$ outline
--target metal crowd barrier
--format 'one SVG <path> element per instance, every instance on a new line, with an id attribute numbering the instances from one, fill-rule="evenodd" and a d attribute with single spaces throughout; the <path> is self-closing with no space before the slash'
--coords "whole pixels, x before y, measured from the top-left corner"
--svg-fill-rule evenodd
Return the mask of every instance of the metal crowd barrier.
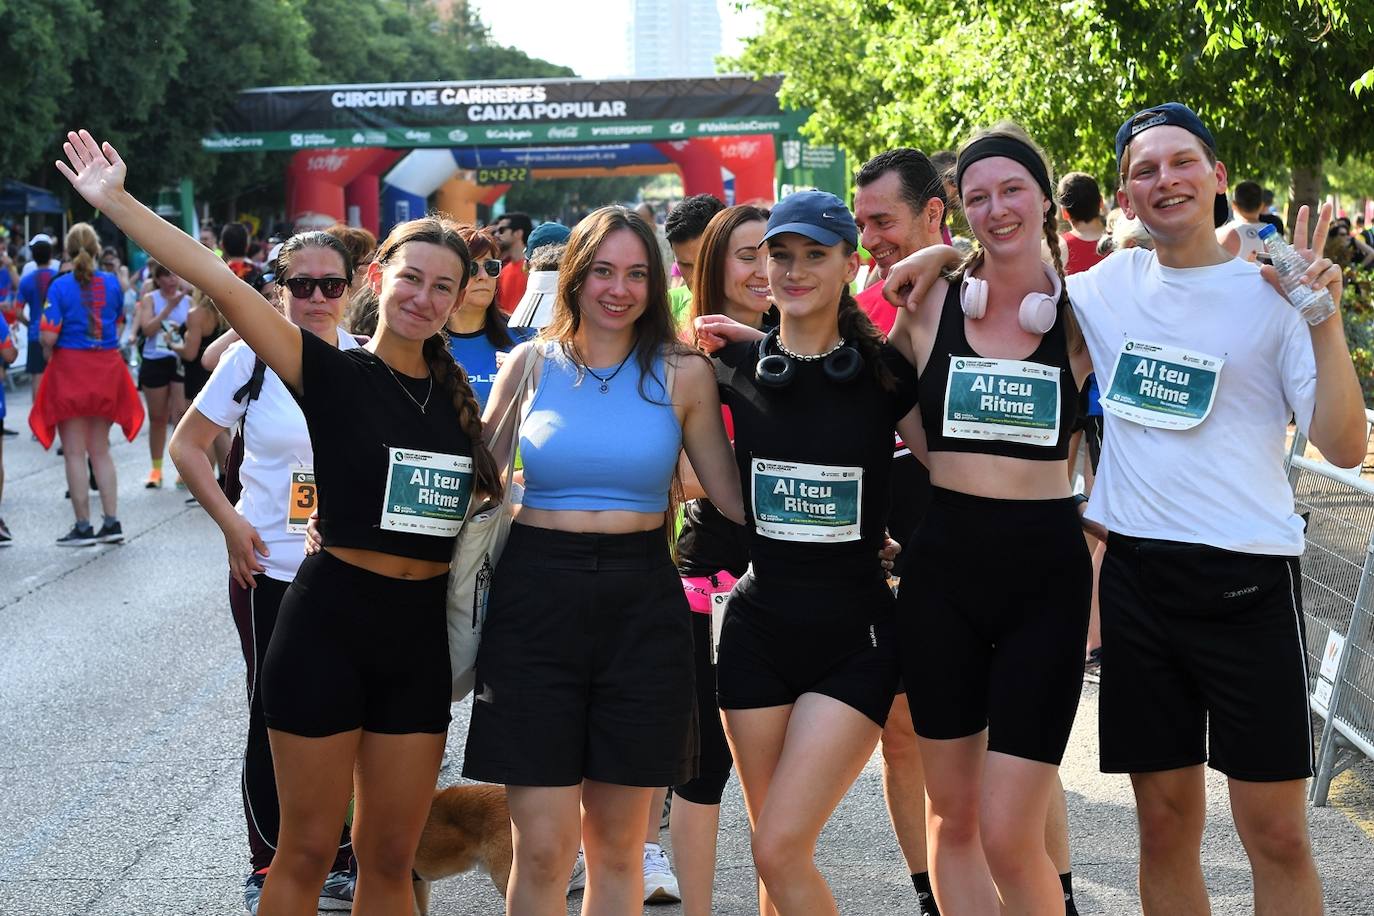
<path id="1" fill-rule="evenodd" d="M 1359 469 L 1345 470 L 1304 456 L 1306 440 L 1296 435 L 1289 456 L 1289 479 L 1293 486 L 1297 510 L 1307 522 L 1307 549 L 1302 562 L 1303 615 L 1307 645 L 1310 707 L 1323 722 L 1317 757 L 1317 770 L 1308 795 L 1313 805 L 1325 806 L 1332 779 L 1363 756 L 1374 759 L 1374 479 L 1359 476 Z"/>

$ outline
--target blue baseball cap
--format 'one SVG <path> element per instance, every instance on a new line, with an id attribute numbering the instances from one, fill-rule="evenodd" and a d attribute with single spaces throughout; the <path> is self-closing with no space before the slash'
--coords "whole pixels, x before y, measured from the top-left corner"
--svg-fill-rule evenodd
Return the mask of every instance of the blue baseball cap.
<path id="1" fill-rule="evenodd" d="M 1127 119 L 1117 131 L 1115 139 L 1115 152 L 1119 170 L 1123 155 L 1131 140 L 1146 130 L 1160 126 L 1175 126 L 1180 127 L 1195 135 L 1216 157 L 1216 143 L 1214 137 L 1198 116 L 1189 107 L 1177 102 L 1169 102 L 1139 111 Z M 1229 206 L 1225 193 L 1217 194 L 1214 204 L 1214 225 L 1220 227 L 1229 220 Z"/>
<path id="2" fill-rule="evenodd" d="M 832 246 L 844 241 L 854 248 L 858 248 L 858 230 L 851 212 L 841 200 L 833 194 L 817 190 L 808 190 L 791 194 L 778 203 L 770 213 L 763 242 L 775 236 L 786 233 L 796 233 L 826 246 Z"/>

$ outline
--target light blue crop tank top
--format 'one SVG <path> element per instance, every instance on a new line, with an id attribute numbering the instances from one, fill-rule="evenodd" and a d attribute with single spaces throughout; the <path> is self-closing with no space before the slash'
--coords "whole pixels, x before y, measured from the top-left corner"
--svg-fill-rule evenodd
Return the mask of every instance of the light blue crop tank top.
<path id="1" fill-rule="evenodd" d="M 578 368 L 556 344 L 547 344 L 539 384 L 520 429 L 520 450 L 524 471 L 524 506 L 545 510 L 662 512 L 667 509 L 669 488 L 681 447 L 681 429 L 665 389 L 663 358 L 656 359 L 651 377 L 641 389 L 638 359 L 632 355 L 602 393 L 600 381 Z M 603 378 L 616 368 L 592 367 Z"/>

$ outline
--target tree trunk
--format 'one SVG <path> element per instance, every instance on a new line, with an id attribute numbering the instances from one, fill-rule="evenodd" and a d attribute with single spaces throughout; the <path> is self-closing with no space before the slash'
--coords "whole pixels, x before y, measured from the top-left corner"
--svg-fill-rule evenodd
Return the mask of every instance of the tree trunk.
<path id="1" fill-rule="evenodd" d="M 1316 214 L 1322 189 L 1322 167 L 1320 162 L 1314 165 L 1297 165 L 1293 167 L 1288 208 L 1285 220 L 1291 239 L 1299 208 L 1307 204 L 1310 213 Z"/>

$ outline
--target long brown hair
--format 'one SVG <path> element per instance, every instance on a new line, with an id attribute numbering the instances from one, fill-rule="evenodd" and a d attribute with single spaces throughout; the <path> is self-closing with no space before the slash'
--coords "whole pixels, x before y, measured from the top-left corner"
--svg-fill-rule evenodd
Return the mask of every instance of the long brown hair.
<path id="1" fill-rule="evenodd" d="M 579 302 L 581 290 L 601 247 L 610 235 L 621 230 L 629 230 L 637 236 L 645 251 L 649 286 L 645 311 L 635 322 L 634 356 L 640 372 L 639 393 L 647 400 L 652 400 L 645 383 L 654 375 L 654 364 L 659 357 L 697 353 L 678 341 L 667 293 L 666 273 L 656 238 L 647 224 L 630 210 L 619 206 L 607 206 L 594 211 L 577 224 L 570 235 L 560 267 L 557 293 L 551 322 L 541 331 L 540 338 L 559 343 L 567 357 L 576 363 L 579 376 L 584 368 L 575 354 L 574 337 L 581 324 Z M 658 379 L 661 384 L 666 394 L 666 379 Z"/>
<path id="2" fill-rule="evenodd" d="M 1058 305 L 1064 324 L 1069 353 L 1081 353 L 1086 346 L 1082 331 L 1070 306 L 1058 230 L 1057 208 L 1060 203 L 1051 197 L 1043 221 L 1043 236 L 1052 256 L 1054 268 L 1060 280 L 1061 293 Z M 1023 127 L 1013 121 L 1005 120 L 976 132 L 960 147 L 958 156 L 962 157 L 973 143 L 987 137 L 1004 137 L 1015 141 L 1031 149 L 1043 163 L 1052 188 L 1054 184 L 1054 171 L 1048 156 Z M 964 276 L 982 266 L 987 256 L 981 245 L 975 245 L 971 254 L 967 257 L 953 276 L 950 282 L 960 282 Z"/>
<path id="3" fill-rule="evenodd" d="M 96 266 L 101 254 L 101 247 L 99 237 L 94 228 L 88 223 L 80 222 L 71 226 L 65 238 L 65 251 L 68 260 L 72 262 L 72 272 L 78 284 L 83 287 L 89 286 L 96 270 Z"/>
<path id="4" fill-rule="evenodd" d="M 735 229 L 752 222 L 767 222 L 768 212 L 752 205 L 737 205 L 720 211 L 711 219 L 703 233 L 691 287 L 692 299 L 690 316 L 692 320 L 692 339 L 695 339 L 695 319 L 704 315 L 724 313 L 726 299 L 725 292 L 726 259 L 730 256 L 729 243 Z M 766 251 L 758 255 L 766 258 Z"/>
<path id="5" fill-rule="evenodd" d="M 499 300 L 500 289 L 498 284 L 484 312 L 484 332 L 489 342 L 499 349 L 508 349 L 514 345 L 514 341 L 509 332 L 507 321 Z M 493 233 L 488 229 L 466 225 L 457 230 L 467 245 L 474 264 L 478 258 L 499 258 L 500 250 L 499 244 Z"/>
<path id="6" fill-rule="evenodd" d="M 463 430 L 471 441 L 476 489 L 489 496 L 498 496 L 502 491 L 500 472 L 491 453 L 483 440 L 480 408 L 464 370 L 454 359 L 449 349 L 446 331 L 442 328 L 423 342 L 422 355 L 439 386 L 449 394 Z M 458 257 L 462 265 L 459 289 L 466 289 L 473 259 L 460 233 L 458 224 L 441 215 L 432 214 L 397 225 L 381 244 L 374 260 L 383 268 L 395 259 L 405 244 L 413 242 L 430 244 L 448 248 Z"/>

